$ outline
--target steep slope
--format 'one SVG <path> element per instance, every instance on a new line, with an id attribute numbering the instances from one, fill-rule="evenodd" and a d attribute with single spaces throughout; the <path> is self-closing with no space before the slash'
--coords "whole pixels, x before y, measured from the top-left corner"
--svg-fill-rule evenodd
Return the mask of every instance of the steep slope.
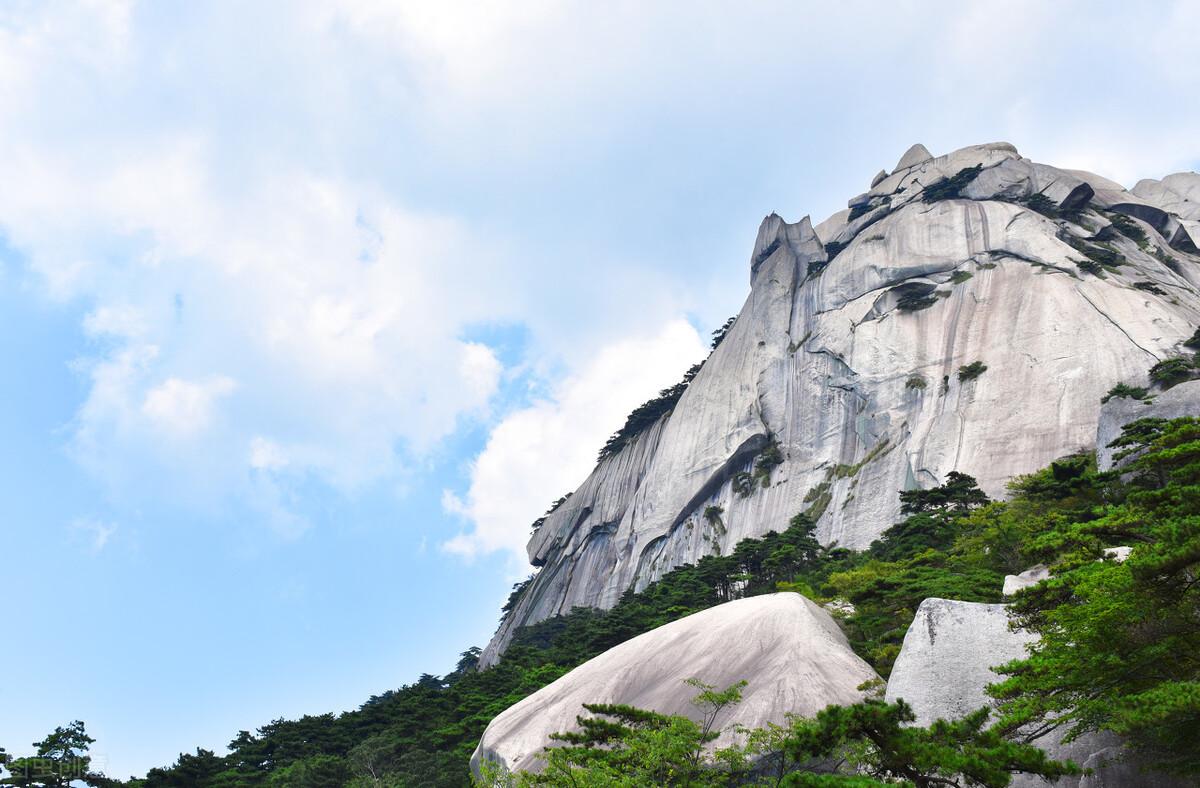
<path id="1" fill-rule="evenodd" d="M 861 549 L 898 518 L 898 490 L 937 485 L 951 469 L 972 474 L 992 496 L 1002 496 L 1007 479 L 1094 443 L 1101 396 L 1116 382 L 1142 383 L 1151 364 L 1177 353 L 1200 322 L 1200 271 L 1194 173 L 1139 183 L 1136 194 L 1092 173 L 1062 170 L 1024 160 L 1011 145 L 996 142 L 933 158 L 921 145 L 909 149 L 894 172 L 877 175 L 871 189 L 814 229 L 807 217 L 792 225 L 773 214 L 762 221 L 751 258 L 751 292 L 736 321 L 670 413 L 600 463 L 576 493 L 547 518 L 528 544 L 531 563 L 542 568 L 484 652 L 484 665 L 494 661 L 516 628 L 579 606 L 611 607 L 628 588 L 639 588 L 679 564 L 731 549 L 740 539 L 784 528 L 789 517 L 804 510 L 818 521 L 821 541 Z"/>

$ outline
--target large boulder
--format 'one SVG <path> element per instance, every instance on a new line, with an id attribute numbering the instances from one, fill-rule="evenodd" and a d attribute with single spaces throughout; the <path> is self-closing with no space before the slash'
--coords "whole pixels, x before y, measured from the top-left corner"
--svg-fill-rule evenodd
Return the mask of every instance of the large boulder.
<path id="1" fill-rule="evenodd" d="M 1028 632 L 1010 630 L 1007 606 L 931 598 L 922 602 L 908 630 L 887 685 L 886 698 L 890 703 L 902 698 L 912 706 L 919 725 L 927 725 L 938 719 L 955 719 L 995 703 L 986 693 L 986 686 L 1001 679 L 991 668 L 1026 655 L 1026 646 L 1036 638 Z M 1135 760 L 1128 759 L 1117 738 L 1109 734 L 1090 734 L 1064 744 L 1061 732 L 1055 731 L 1033 742 L 1057 760 L 1070 760 L 1094 771 L 1091 775 L 1064 779 L 1052 784 L 1061 788 L 1106 788 L 1110 786 L 1143 786 L 1147 788 L 1182 788 L 1183 784 L 1160 775 L 1142 773 Z M 1011 785 L 1015 788 L 1031 788 L 1051 785 L 1038 777 L 1018 774 Z"/>
<path id="2" fill-rule="evenodd" d="M 990 668 L 1026 655 L 1025 646 L 1035 638 L 1027 633 L 1010 631 L 1007 606 L 930 598 L 922 602 L 908 630 L 888 682 L 886 697 L 890 703 L 902 698 L 912 706 L 919 725 L 927 725 L 940 718 L 953 719 L 962 717 L 992 703 L 984 689 L 1001 678 Z"/>
<path id="3" fill-rule="evenodd" d="M 734 734 L 729 730 L 735 723 L 755 728 L 770 722 L 783 723 L 788 713 L 810 715 L 830 704 L 850 704 L 863 699 L 860 684 L 878 678 L 873 669 L 851 650 L 845 637 L 827 612 L 798 593 L 779 593 L 733 601 L 667 624 L 608 650 L 501 713 L 487 727 L 471 761 L 476 772 L 485 758 L 514 771 L 540 768 L 542 749 L 551 744 L 550 734 L 578 728 L 575 717 L 584 713 L 583 703 L 617 703 L 698 718 L 692 700 L 698 691 L 684 681 L 694 677 L 721 688 L 742 680 L 749 681 L 741 702 L 727 709 L 715 724 L 726 731 L 714 746 L 726 746 Z"/>

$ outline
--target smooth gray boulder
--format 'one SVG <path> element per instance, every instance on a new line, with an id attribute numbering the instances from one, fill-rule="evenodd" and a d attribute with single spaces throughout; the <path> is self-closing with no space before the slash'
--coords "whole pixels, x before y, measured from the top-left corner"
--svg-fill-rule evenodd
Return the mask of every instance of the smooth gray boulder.
<path id="1" fill-rule="evenodd" d="M 753 727 L 785 722 L 787 714 L 811 715 L 830 704 L 851 704 L 863 699 L 858 685 L 879 678 L 872 668 L 855 654 L 828 613 L 798 593 L 777 593 L 729 602 L 657 628 L 608 650 L 501 713 L 488 725 L 471 760 L 476 773 L 485 757 L 513 771 L 539 769 L 541 750 L 552 743 L 550 733 L 574 729 L 584 703 L 619 703 L 700 719 L 692 700 L 698 691 L 684 682 L 693 677 L 720 688 L 747 679 L 741 703 L 729 707 L 715 723 L 724 732 L 713 747 L 727 746 L 735 740 L 734 725 Z"/>
<path id="2" fill-rule="evenodd" d="M 918 143 L 911 146 L 902 156 L 893 170 L 895 172 L 909 168 L 929 160 L 934 157 L 923 144 Z"/>
<path id="3" fill-rule="evenodd" d="M 1116 382 L 1144 383 L 1149 366 L 1178 352 L 1200 323 L 1200 256 L 1172 249 L 1171 257 L 1155 254 L 1168 244 L 1153 226 L 1134 219 L 1151 240 L 1145 249 L 1120 234 L 1109 242 L 1126 258 L 1121 267 L 1090 274 L 1079 247 L 1110 219 L 1089 207 L 1086 227 L 1033 212 L 1016 198 L 1032 189 L 1064 204 L 1094 193 L 1097 207 L 1149 202 L 1105 178 L 1028 161 L 1009 143 L 994 142 L 922 159 L 875 183 L 851 221 L 849 208 L 816 225 L 772 215 L 763 220 L 750 256 L 750 293 L 735 323 L 670 413 L 603 462 L 530 539 L 529 559 L 542 569 L 482 654 L 483 665 L 493 664 L 517 628 L 580 606 L 611 607 L 627 589 L 641 589 L 675 567 L 730 550 L 742 539 L 782 529 L 802 510 L 814 518 L 821 543 L 862 549 L 900 517 L 898 490 L 939 485 L 952 469 L 975 476 L 989 496 L 1003 497 L 1011 477 L 1037 470 L 1058 457 L 1095 446 L 1101 398 Z M 738 493 L 733 483 L 774 440 L 784 461 L 772 470 L 769 483 Z M 924 202 L 926 187 L 976 166 L 983 168 L 958 198 Z M 979 360 L 988 370 L 973 380 L 959 380 L 958 369 Z M 724 510 L 718 521 L 702 516 L 710 505 Z"/>
<path id="4" fill-rule="evenodd" d="M 956 719 L 984 707 L 994 707 L 994 702 L 985 692 L 987 686 L 1003 678 L 991 668 L 1024 656 L 1035 637 L 1028 632 L 1010 630 L 1007 606 L 930 598 L 922 602 L 908 630 L 887 685 L 885 697 L 890 703 L 903 698 L 915 710 L 917 725 L 927 725 L 938 719 Z M 1033 742 L 1056 760 L 1069 760 L 1096 771 L 1093 775 L 1064 778 L 1054 784 L 1030 775 L 1016 775 L 1010 786 L 1017 788 L 1054 785 L 1060 788 L 1100 788 L 1104 786 L 1146 786 L 1150 788 L 1182 788 L 1182 784 L 1164 776 L 1141 773 L 1135 760 L 1128 760 L 1116 736 L 1109 734 L 1089 734 L 1069 743 L 1062 742 L 1062 733 L 1057 730 Z"/>
<path id="5" fill-rule="evenodd" d="M 1123 426 L 1141 418 L 1156 418 L 1171 419 L 1189 416 L 1200 416 L 1200 379 L 1179 384 L 1164 392 L 1154 394 L 1149 402 L 1130 398 L 1112 398 L 1101 407 L 1097 426 L 1097 466 L 1103 471 L 1112 469 L 1114 455 L 1119 450 L 1108 446 L 1111 442 L 1120 436 Z"/>
<path id="6" fill-rule="evenodd" d="M 1022 589 L 1035 585 L 1050 576 L 1048 567 L 1043 564 L 1038 564 L 1016 575 L 1007 575 L 1004 580 L 1002 593 L 1005 597 L 1010 596 Z"/>
<path id="7" fill-rule="evenodd" d="M 888 681 L 885 697 L 890 703 L 902 698 L 913 707 L 917 725 L 926 726 L 938 719 L 957 719 L 994 703 L 985 692 L 986 686 L 1002 679 L 990 668 L 1026 656 L 1026 645 L 1036 639 L 1027 633 L 1010 631 L 1007 605 L 965 602 L 931 598 L 921 603 L 908 630 Z"/>

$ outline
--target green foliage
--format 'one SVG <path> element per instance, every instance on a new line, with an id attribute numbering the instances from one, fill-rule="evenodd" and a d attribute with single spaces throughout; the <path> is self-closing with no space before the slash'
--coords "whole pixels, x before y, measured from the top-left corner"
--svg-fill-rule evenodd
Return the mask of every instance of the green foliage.
<path id="1" fill-rule="evenodd" d="M 978 378 L 981 374 L 987 370 L 987 366 L 981 361 L 976 361 L 960 367 L 957 374 L 959 381 L 964 382 Z"/>
<path id="2" fill-rule="evenodd" d="M 976 601 L 999 601 L 1003 575 L 991 567 L 976 565 L 950 554 L 951 548 L 963 532 L 961 521 L 973 511 L 989 502 L 971 476 L 950 472 L 944 485 L 932 489 L 901 492 L 902 508 L 909 517 L 890 528 L 850 568 L 830 574 L 822 589 L 828 596 L 846 599 L 855 609 L 842 623 L 854 648 L 883 675 L 887 676 L 917 607 L 928 596 Z"/>
<path id="3" fill-rule="evenodd" d="M 899 311 L 908 313 L 923 310 L 937 303 L 938 297 L 936 290 L 926 286 L 901 285 L 889 291 L 898 295 L 896 307 Z"/>
<path id="4" fill-rule="evenodd" d="M 549 786 L 572 788 L 599 786 L 798 786 L 849 788 L 880 785 L 1009 786 L 1014 773 L 1038 775 L 1050 780 L 1082 772 L 1075 764 L 1054 762 L 1036 747 L 1007 740 L 997 730 L 986 728 L 989 712 L 985 708 L 954 722 L 939 720 L 927 728 L 913 727 L 915 716 L 908 704 L 868 700 L 851 706 L 829 706 L 810 718 L 791 717 L 787 725 L 772 725 L 753 730 L 738 728 L 741 742 L 709 753 L 704 746 L 720 735 L 713 722 L 726 707 L 740 701 L 743 682 L 718 691 L 693 679 L 690 683 L 702 689 L 695 701 L 701 716 L 700 722 L 623 705 L 584 704 L 593 716 L 577 718 L 581 730 L 552 736 L 566 744 L 546 749 L 546 768 L 538 774 L 497 775 L 492 771 L 478 786 Z"/>
<path id="5" fill-rule="evenodd" d="M 987 503 L 989 498 L 978 488 L 975 478 L 952 470 L 947 475 L 945 483 L 933 489 L 917 489 L 899 492 L 902 514 L 921 514 L 928 513 L 942 515 L 955 514 L 959 515 L 966 514 L 974 508 Z"/>
<path id="6" fill-rule="evenodd" d="M 977 177 L 982 170 L 982 164 L 960 170 L 953 176 L 942 179 L 928 186 L 924 190 L 922 198 L 924 202 L 929 203 L 944 200 L 958 198 L 962 189 Z"/>
<path id="7" fill-rule="evenodd" d="M 703 515 L 704 519 L 711 525 L 715 527 L 723 527 L 722 516 L 724 512 L 723 506 L 715 505 L 708 505 L 704 510 Z"/>
<path id="8" fill-rule="evenodd" d="M 1110 213 L 1108 216 L 1112 227 L 1118 232 L 1136 242 L 1140 248 L 1144 248 L 1148 246 L 1148 238 L 1143 230 L 1134 220 L 1127 216 L 1119 213 Z"/>
<path id="9" fill-rule="evenodd" d="M 842 242 L 832 241 L 824 244 L 824 248 L 828 262 L 830 262 L 849 244 L 846 242 Z"/>
<path id="10" fill-rule="evenodd" d="M 1184 341 L 1183 346 L 1190 348 L 1200 350 L 1200 328 L 1198 328 L 1188 340 Z"/>
<path id="11" fill-rule="evenodd" d="M 850 212 L 847 218 L 847 222 L 852 222 L 871 211 L 873 207 L 869 201 L 850 207 Z"/>
<path id="12" fill-rule="evenodd" d="M 751 473 L 745 471 L 741 471 L 734 474 L 731 480 L 731 488 L 733 493 L 741 497 L 748 497 L 753 493 L 756 488 L 755 480 Z"/>
<path id="13" fill-rule="evenodd" d="M 1138 400 L 1146 400 L 1149 395 L 1148 389 L 1133 386 L 1123 383 L 1118 383 L 1110 389 L 1108 393 L 1101 398 L 1101 403 L 1106 403 L 1114 398 L 1126 398 Z"/>
<path id="14" fill-rule="evenodd" d="M 927 382 L 924 377 L 917 375 L 912 375 L 906 380 L 905 387 L 908 389 L 915 389 L 922 390 L 927 387 Z"/>
<path id="15" fill-rule="evenodd" d="M 1115 269 L 1127 262 L 1126 258 L 1117 250 L 1108 243 L 1097 241 L 1088 241 L 1064 231 L 1059 234 L 1059 238 L 1085 257 L 1085 261 L 1076 261 L 1076 265 L 1082 270 L 1097 276 L 1103 276 L 1104 269 Z"/>
<path id="16" fill-rule="evenodd" d="M 1184 418 L 1170 421 L 1149 419 L 1132 423 L 1114 445 L 1124 449 L 1123 483 L 1110 478 L 1109 500 L 1082 516 L 1055 519 L 1036 540 L 1054 557 L 1051 579 L 1019 593 L 1015 603 L 1016 623 L 1041 636 L 1026 659 L 1013 661 L 1000 670 L 1009 677 L 991 689 L 1001 701 L 1005 729 L 1046 730 L 1063 727 L 1071 737 L 1091 731 L 1111 731 L 1127 738 L 1159 767 L 1192 776 L 1200 775 L 1200 631 L 1200 504 L 1200 419 Z M 1131 545 L 1133 550 L 1123 564 L 1105 557 L 1106 546 Z"/>
<path id="17" fill-rule="evenodd" d="M 806 278 L 813 278 L 821 274 L 827 267 L 831 259 L 829 257 L 824 261 L 813 261 L 808 264 L 806 271 Z"/>
<path id="18" fill-rule="evenodd" d="M 776 238 L 767 246 L 756 255 L 753 262 L 753 265 L 757 266 L 766 260 L 778 249 L 781 244 L 780 238 Z"/>
<path id="19" fill-rule="evenodd" d="M 817 543 L 813 508 L 827 507 L 833 476 L 809 493 L 809 513 L 794 516 L 784 531 L 741 541 L 726 555 L 708 555 L 692 565 L 675 568 L 640 592 L 628 592 L 608 611 L 580 608 L 517 630 L 503 658 L 488 670 L 476 670 L 479 650 L 469 650 L 447 677 L 423 676 L 413 684 L 372 698 L 355 711 L 274 722 L 236 737 L 224 757 L 200 749 L 138 782 L 145 787 L 249 788 L 322 774 L 336 782 L 344 765 L 347 786 L 463 786 L 468 780 L 467 763 L 484 727 L 496 714 L 585 661 L 622 642 L 691 613 L 747 595 L 794 589 L 820 602 L 841 601 L 838 619 L 854 649 L 886 676 L 919 603 L 929 597 L 999 602 L 1003 576 L 1040 562 L 1054 565 L 1054 578 L 1017 596 L 1021 622 L 1043 636 L 1043 646 L 1011 670 L 996 691 L 1004 703 L 1002 727 L 912 728 L 914 739 L 901 738 L 887 720 L 904 716 L 879 704 L 828 713 L 816 729 L 863 772 L 857 775 L 795 772 L 794 785 L 863 785 L 908 779 L 887 767 L 887 752 L 922 752 L 922 778 L 959 769 L 958 784 L 1003 785 L 973 778 L 960 757 L 979 755 L 1002 765 L 1036 755 L 1011 749 L 997 738 L 979 739 L 1026 725 L 1117 731 L 1164 764 L 1194 775 L 1200 751 L 1200 658 L 1200 602 L 1195 581 L 1200 565 L 1200 420 L 1144 419 L 1129 425 L 1114 445 L 1125 464 L 1120 474 L 1098 474 L 1092 454 L 1071 455 L 1009 484 L 1009 501 L 989 502 L 968 475 L 951 474 L 939 488 L 903 492 L 904 517 L 863 553 Z M 727 780 L 746 761 L 774 752 L 770 765 L 812 763 L 814 732 L 788 725 L 748 733 L 747 749 L 709 757 L 708 765 Z M 695 742 L 696 732 L 674 723 L 653 729 L 641 752 Z M 1105 546 L 1134 545 L 1130 559 L 1122 565 L 1103 558 Z M 859 733 L 875 731 L 870 747 Z"/>
<path id="20" fill-rule="evenodd" d="M 806 493 L 803 502 L 809 505 L 804 514 L 815 522 L 824 514 L 832 500 L 831 486 L 832 486 L 831 478 L 827 478 Z"/>
<path id="21" fill-rule="evenodd" d="M 552 514 L 559 508 L 571 497 L 572 493 L 568 492 L 553 503 L 544 514 L 532 523 L 531 527 L 531 531 L 536 532 L 544 524 L 548 517 Z"/>
<path id="22" fill-rule="evenodd" d="M 1174 272 L 1178 274 L 1182 274 L 1182 269 L 1178 259 L 1171 255 L 1160 247 L 1156 247 L 1153 251 L 1153 256 Z"/>
<path id="23" fill-rule="evenodd" d="M 752 478 L 765 488 L 770 486 L 770 476 L 773 469 L 784 462 L 784 458 L 776 438 L 772 436 L 768 443 L 758 455 L 755 460 Z"/>
<path id="24" fill-rule="evenodd" d="M 715 350 L 721 343 L 729 331 L 732 327 L 736 320 L 736 316 L 732 316 L 720 327 L 712 332 L 711 345 L 711 350 Z"/>
<path id="25" fill-rule="evenodd" d="M 1041 193 L 1035 193 L 1021 201 L 1026 206 L 1032 210 L 1045 216 L 1052 219 L 1057 219 L 1060 215 L 1059 205 L 1054 201 Z"/>
<path id="26" fill-rule="evenodd" d="M 511 593 L 501 609 L 502 614 L 508 614 L 515 608 L 524 594 L 528 589 L 535 578 L 532 574 L 524 580 L 513 585 Z"/>
<path id="27" fill-rule="evenodd" d="M 1154 283 L 1149 281 L 1138 281 L 1133 284 L 1133 287 L 1140 290 L 1162 296 L 1167 296 L 1168 293 Z"/>
<path id="28" fill-rule="evenodd" d="M 973 278 L 973 274 L 971 272 L 959 270 L 953 273 L 949 281 L 953 284 L 957 284 L 965 282 Z"/>
<path id="29" fill-rule="evenodd" d="M 1176 357 L 1163 360 L 1153 365 L 1149 371 L 1149 376 L 1152 381 L 1166 389 L 1191 379 L 1195 377 L 1197 372 L 1194 360 L 1182 357 Z"/>
<path id="30" fill-rule="evenodd" d="M 682 381 L 669 388 L 661 390 L 658 396 L 640 405 L 628 416 L 624 425 L 610 437 L 601 450 L 598 457 L 601 461 L 618 453 L 634 438 L 643 431 L 654 425 L 660 419 L 671 412 L 702 365 L 698 363 L 688 370 Z"/>
<path id="31" fill-rule="evenodd" d="M 886 437 L 876 443 L 866 455 L 857 463 L 849 465 L 845 464 L 840 464 L 835 467 L 833 473 L 834 478 L 851 478 L 857 476 L 861 469 L 880 456 L 887 453 L 890 448 L 890 442 Z"/>
<path id="32" fill-rule="evenodd" d="M 92 771 L 89 750 L 95 739 L 87 735 L 84 723 L 77 720 L 64 727 L 58 727 L 42 740 L 34 743 L 35 751 L 33 756 L 13 757 L 0 747 L 0 765 L 7 774 L 0 779 L 0 785 L 63 788 L 70 785 L 81 784 L 102 788 L 114 784 L 102 774 Z"/>

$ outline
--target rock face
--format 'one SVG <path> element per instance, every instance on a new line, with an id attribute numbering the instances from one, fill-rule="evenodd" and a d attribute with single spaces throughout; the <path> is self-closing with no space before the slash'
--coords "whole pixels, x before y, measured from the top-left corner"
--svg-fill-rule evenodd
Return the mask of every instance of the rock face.
<path id="1" fill-rule="evenodd" d="M 736 321 L 670 413 L 599 465 L 570 499 L 546 519 L 529 543 L 530 561 L 542 569 L 484 652 L 483 665 L 494 663 L 516 628 L 581 606 L 611 607 L 627 589 L 642 587 L 676 566 L 731 549 L 739 540 L 785 528 L 790 517 L 804 510 L 817 520 L 820 540 L 862 549 L 899 517 L 898 490 L 935 486 L 953 469 L 973 475 L 991 496 L 1003 496 L 1006 481 L 1094 443 L 1101 398 L 1117 381 L 1144 385 L 1149 366 L 1180 351 L 1200 322 L 1200 263 L 1187 224 L 1195 214 L 1194 175 L 1171 176 L 1134 194 L 1099 176 L 1030 162 L 1004 142 L 933 157 L 920 145 L 905 153 L 900 166 L 815 229 L 807 218 L 792 224 L 773 214 L 762 221 L 751 257 L 751 292 Z M 777 444 L 782 460 L 765 483 L 738 487 L 767 446 Z M 1120 214 L 1144 237 L 1132 239 L 1110 223 Z M 978 377 L 959 377 L 959 369 L 976 361 L 987 367 Z M 722 507 L 720 522 L 702 516 L 708 506 Z M 1089 252 L 1120 267 L 1103 267 L 1084 253 Z"/>
<path id="2" fill-rule="evenodd" d="M 863 697 L 857 686 L 878 676 L 852 649 L 828 613 L 799 594 L 781 593 L 733 601 L 668 624 L 610 649 L 501 713 L 488 726 L 473 757 L 472 766 L 477 770 L 482 759 L 490 759 L 512 770 L 537 769 L 542 749 L 552 743 L 549 734 L 576 728 L 575 717 L 584 713 L 582 703 L 621 703 L 699 719 L 692 701 L 697 691 L 683 681 L 693 677 L 721 688 L 744 679 L 749 680 L 741 702 L 727 709 L 715 724 L 724 730 L 737 723 L 752 727 L 784 722 L 787 712 L 811 715 L 830 704 L 855 703 Z M 713 746 L 724 746 L 732 742 L 727 732 Z"/>
<path id="3" fill-rule="evenodd" d="M 1100 412 L 1097 435 L 1097 463 L 1100 470 L 1110 470 L 1113 465 L 1113 456 L 1117 450 L 1107 445 L 1120 436 L 1123 426 L 1135 420 L 1145 418 L 1159 418 L 1170 419 L 1188 416 L 1200 416 L 1200 379 L 1179 384 L 1168 390 L 1155 395 L 1150 402 L 1129 398 L 1115 398 L 1104 404 Z"/>
<path id="4" fill-rule="evenodd" d="M 1034 638 L 1026 633 L 1009 631 L 1006 605 L 965 602 L 931 598 L 922 602 L 907 633 L 888 682 L 886 698 L 890 703 L 902 698 L 911 705 L 917 718 L 916 724 L 925 726 L 937 719 L 957 719 L 992 703 L 984 689 L 1002 678 L 991 670 L 992 666 L 1025 656 L 1025 648 Z"/>
<path id="5" fill-rule="evenodd" d="M 912 706 L 919 725 L 927 725 L 938 719 L 955 719 L 992 704 L 984 689 L 1002 678 L 990 668 L 1024 656 L 1033 637 L 1028 633 L 1010 630 L 1005 606 L 930 598 L 922 602 L 904 640 L 887 685 L 886 698 L 890 703 L 902 698 Z M 1183 784 L 1162 776 L 1141 773 L 1136 763 L 1124 761 L 1119 741 L 1112 735 L 1091 734 L 1065 745 L 1056 731 L 1034 742 L 1056 760 L 1069 760 L 1096 771 L 1093 775 L 1064 779 L 1052 784 L 1064 788 L 1101 788 L 1105 786 L 1144 786 L 1148 788 L 1182 788 Z M 1013 788 L 1029 788 L 1052 785 L 1039 778 L 1018 774 L 1012 784 Z"/>
<path id="6" fill-rule="evenodd" d="M 1022 589 L 1030 587 L 1046 579 L 1050 576 L 1049 568 L 1043 564 L 1038 564 L 1017 575 L 1007 575 L 1004 579 L 1002 592 L 1007 598 Z"/>

